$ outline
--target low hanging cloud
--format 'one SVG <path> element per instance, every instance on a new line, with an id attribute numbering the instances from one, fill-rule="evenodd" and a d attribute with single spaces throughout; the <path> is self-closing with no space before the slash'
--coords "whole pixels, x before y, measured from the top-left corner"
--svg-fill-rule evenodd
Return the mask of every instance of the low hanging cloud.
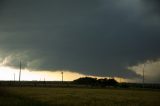
<path id="1" fill-rule="evenodd" d="M 144 76 L 145 82 L 148 82 L 153 83 L 158 82 L 159 84 L 160 78 L 159 79 L 160 73 L 160 59 L 159 59 L 155 61 L 149 61 L 149 60 L 144 63 L 140 63 L 134 66 L 132 66 L 128 67 L 128 69 L 133 71 L 137 73 L 138 75 L 143 76 L 143 70 L 144 72 Z"/>
<path id="2" fill-rule="evenodd" d="M 17 67 L 20 60 L 23 62 L 23 67 L 32 70 L 48 70 L 52 71 L 57 70 L 68 70 L 89 75 L 110 76 L 119 76 L 129 78 L 141 77 L 142 76 L 128 67 L 134 66 L 145 61 L 157 59 L 160 57 L 160 29 L 159 2 L 156 0 L 152 0 L 152 3 L 149 3 L 149 0 L 121 0 L 117 1 L 109 0 L 91 0 L 87 1 L 83 0 L 79 1 L 72 0 L 56 1 L 49 0 L 45 1 L 39 0 L 30 1 L 32 0 L 24 1 L 20 0 L 12 1 L 7 0 L 0 3 L 0 60 L 3 65 Z M 154 79 L 159 80 L 156 75 Z"/>

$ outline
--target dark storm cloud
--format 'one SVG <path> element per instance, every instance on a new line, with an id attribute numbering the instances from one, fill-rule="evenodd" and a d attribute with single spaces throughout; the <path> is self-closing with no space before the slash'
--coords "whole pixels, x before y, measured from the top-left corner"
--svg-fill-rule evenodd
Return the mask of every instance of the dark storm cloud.
<path id="1" fill-rule="evenodd" d="M 116 76 L 133 77 L 138 76 L 133 72 L 128 70 L 127 67 L 148 60 L 156 59 L 160 57 L 160 48 L 159 50 L 160 42 L 160 21 L 156 14 L 151 14 L 152 11 L 157 13 L 157 9 L 147 8 L 148 5 L 154 8 L 154 5 L 150 5 L 147 1 L 141 0 L 123 0 L 117 1 L 109 0 L 105 1 L 101 0 L 85 0 L 77 1 L 73 0 L 65 1 L 47 1 L 45 2 L 40 0 L 36 1 L 17 1 L 7 1 L 2 4 L 4 8 L 0 10 L 0 36 L 1 62 L 5 59 L 8 60 L 7 65 L 16 66 L 18 60 L 21 58 L 27 68 L 35 68 L 39 70 L 68 70 L 75 71 L 86 74 L 106 76 Z"/>
<path id="2" fill-rule="evenodd" d="M 148 7 L 153 9 L 155 13 L 156 11 L 159 15 L 160 13 L 160 1 L 158 0 L 143 0 L 143 2 L 145 2 Z"/>

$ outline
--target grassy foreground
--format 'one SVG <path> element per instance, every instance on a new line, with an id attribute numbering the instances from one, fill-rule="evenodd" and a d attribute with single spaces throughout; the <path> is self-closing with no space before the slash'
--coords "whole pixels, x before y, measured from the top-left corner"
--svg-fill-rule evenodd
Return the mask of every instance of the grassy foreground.
<path id="1" fill-rule="evenodd" d="M 129 90 L 109 89 L 94 89 L 66 88 L 30 88 L 26 87 L 22 88 L 11 87 L 11 88 L 0 89 L 0 106 L 154 106 L 159 106 L 160 104 L 160 91 L 142 90 Z"/>

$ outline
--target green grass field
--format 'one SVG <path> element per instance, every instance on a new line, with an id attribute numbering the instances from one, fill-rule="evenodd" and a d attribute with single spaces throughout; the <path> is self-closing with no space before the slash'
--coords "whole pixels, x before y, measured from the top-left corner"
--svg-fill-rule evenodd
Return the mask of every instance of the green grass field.
<path id="1" fill-rule="evenodd" d="M 26 87 L 18 88 L 10 87 L 12 88 L 1 88 L 0 91 L 0 106 L 160 106 L 160 91 L 142 90 L 132 90 L 112 89 L 97 89 L 77 88 L 30 88 Z"/>

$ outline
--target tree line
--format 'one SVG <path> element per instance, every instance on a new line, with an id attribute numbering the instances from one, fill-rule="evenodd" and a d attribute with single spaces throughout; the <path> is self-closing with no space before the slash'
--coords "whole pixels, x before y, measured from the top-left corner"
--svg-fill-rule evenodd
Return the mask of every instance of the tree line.
<path id="1" fill-rule="evenodd" d="M 73 81 L 74 82 L 72 83 L 85 85 L 98 86 L 104 87 L 109 86 L 115 86 L 119 83 L 113 78 L 109 79 L 106 78 L 100 79 L 89 77 L 81 77 L 83 78 L 79 78 Z"/>

